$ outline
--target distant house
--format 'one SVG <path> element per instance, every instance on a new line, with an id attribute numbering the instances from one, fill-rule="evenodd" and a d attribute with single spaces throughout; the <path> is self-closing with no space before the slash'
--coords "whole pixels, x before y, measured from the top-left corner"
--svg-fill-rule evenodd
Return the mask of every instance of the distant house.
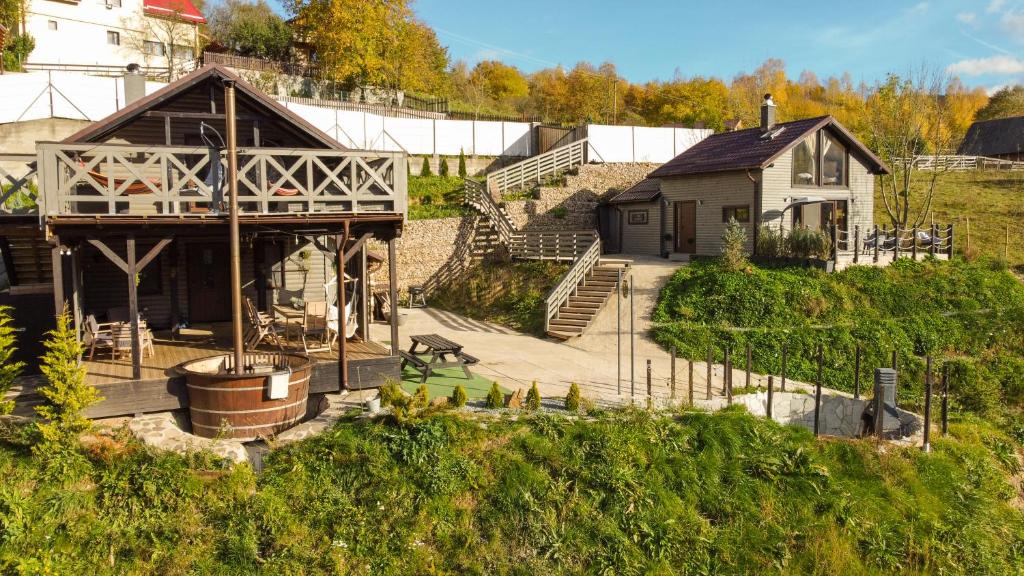
<path id="1" fill-rule="evenodd" d="M 35 40 L 35 48 L 27 60 L 28 67 L 60 65 L 64 67 L 100 66 L 121 69 L 132 63 L 155 68 L 166 68 L 170 64 L 195 59 L 199 41 L 199 27 L 207 21 L 190 0 L 36 0 L 31 3 L 26 12 L 25 29 Z"/>
<path id="2" fill-rule="evenodd" d="M 602 230 L 616 236 L 611 243 L 626 253 L 669 255 L 719 255 L 722 235 L 729 220 L 734 219 L 748 229 L 748 250 L 753 251 L 761 224 L 777 226 L 785 230 L 798 226 L 827 230 L 835 223 L 838 231 L 852 233 L 856 225 L 866 232 L 873 224 L 873 175 L 888 173 L 887 166 L 830 115 L 776 124 L 774 104 L 768 96 L 762 108 L 762 126 L 712 135 L 651 173 L 648 179 L 610 199 L 609 204 L 617 209 L 617 221 Z"/>
<path id="3" fill-rule="evenodd" d="M 1024 116 L 975 122 L 970 127 L 958 151 L 959 155 L 976 156 L 982 156 L 1017 161 L 1024 160 Z"/>

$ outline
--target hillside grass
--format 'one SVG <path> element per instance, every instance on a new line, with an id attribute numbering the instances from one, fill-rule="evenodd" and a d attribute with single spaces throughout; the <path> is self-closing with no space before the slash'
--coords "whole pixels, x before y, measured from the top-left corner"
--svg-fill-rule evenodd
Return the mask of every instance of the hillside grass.
<path id="1" fill-rule="evenodd" d="M 153 452 L 125 436 L 91 442 L 81 477 L 43 480 L 41 464 L 21 441 L 0 442 L 0 573 L 22 574 L 159 575 L 324 574 L 381 575 L 443 574 L 534 575 L 559 574 L 1013 574 L 1024 570 L 1024 519 L 1011 478 L 1019 469 L 1015 440 L 979 422 L 954 423 L 949 437 L 935 440 L 933 453 L 891 446 L 879 451 L 871 441 L 815 441 L 807 431 L 752 417 L 735 407 L 717 415 L 695 413 L 663 418 L 635 411 L 591 415 L 590 420 L 550 416 L 478 420 L 444 413 L 402 423 L 345 419 L 323 434 L 269 453 L 259 476 L 246 465 L 219 467 L 211 459 Z"/>
<path id="2" fill-rule="evenodd" d="M 462 278 L 430 296 L 430 305 L 474 319 L 493 323 L 523 332 L 541 336 L 544 331 L 545 298 L 550 290 L 557 284 L 568 269 L 567 264 L 543 261 L 490 262 L 485 261 L 472 269 Z"/>
<path id="3" fill-rule="evenodd" d="M 970 220 L 970 256 L 988 256 L 1004 259 L 1019 271 L 1024 271 L 1024 172 L 995 171 L 943 172 L 937 182 L 933 208 L 935 222 L 942 225 L 954 223 L 957 251 L 963 254 L 966 248 L 967 221 Z M 890 223 L 882 202 L 876 193 L 875 220 L 878 224 Z M 928 172 L 917 172 L 914 190 L 921 190 L 928 182 Z M 1007 252 L 1007 228 L 1010 232 Z"/>
<path id="4" fill-rule="evenodd" d="M 985 260 L 972 263 L 956 257 L 952 262 L 902 260 L 886 268 L 855 267 L 833 274 L 800 268 L 768 269 L 754 266 L 734 272 L 723 269 L 716 261 L 698 262 L 678 270 L 664 288 L 655 309 L 653 335 L 665 348 L 675 346 L 682 356 L 702 360 L 712 344 L 720 361 L 726 344 L 732 348 L 734 365 L 743 366 L 743 348 L 752 345 L 754 370 L 760 373 L 781 374 L 781 346 L 788 345 L 788 378 L 813 383 L 817 372 L 816 347 L 821 344 L 824 352 L 823 383 L 828 387 L 852 392 L 854 384 L 855 346 L 863 347 L 862 382 L 866 387 L 874 368 L 891 366 L 891 352 L 898 352 L 900 402 L 918 408 L 923 398 L 925 355 L 933 355 L 937 371 L 945 362 L 950 367 L 953 410 L 965 409 L 988 417 L 999 417 L 1004 407 L 1021 408 L 1024 398 L 1024 286 L 998 262 Z"/>
<path id="5" fill-rule="evenodd" d="M 462 216 L 471 212 L 463 205 L 464 185 L 463 180 L 457 176 L 414 176 L 410 175 L 408 179 L 409 209 L 408 216 L 410 220 L 445 218 Z"/>

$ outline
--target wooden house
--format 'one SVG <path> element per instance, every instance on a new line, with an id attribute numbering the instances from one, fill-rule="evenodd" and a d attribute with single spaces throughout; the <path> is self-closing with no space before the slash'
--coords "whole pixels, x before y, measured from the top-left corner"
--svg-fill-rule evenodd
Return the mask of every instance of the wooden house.
<path id="1" fill-rule="evenodd" d="M 335 347 L 315 352 L 310 393 L 373 387 L 400 375 L 396 315 L 392 313 L 390 330 L 377 335 L 387 346 L 371 339 L 371 286 L 368 244 L 371 239 L 388 246 L 388 301 L 396 302 L 395 240 L 401 233 L 407 205 L 407 159 L 404 154 L 349 150 L 226 69 L 212 64 L 196 71 L 59 142 L 40 142 L 24 176 L 7 176 L 14 185 L 3 194 L 8 213 L 0 214 L 0 250 L 13 285 L 6 301 L 16 306 L 16 321 L 27 316 L 26 307 L 39 305 L 42 292 L 56 310 L 67 306 L 85 339 L 91 322 L 112 321 L 135 310 L 156 337 L 151 350 L 134 343 L 127 358 L 96 357 L 85 361 L 89 382 L 99 387 L 104 400 L 88 411 L 94 417 L 182 408 L 187 401 L 176 365 L 231 348 L 226 327 L 231 320 L 227 162 L 222 136 L 226 135 L 225 86 L 233 86 L 236 104 L 238 209 L 243 294 L 261 313 L 278 316 L 309 301 L 338 301 L 339 285 L 358 328 L 352 338 L 339 338 Z M 10 198 L 27 190 L 31 179 L 37 181 L 36 207 L 11 211 Z M 35 315 L 52 317 L 48 306 Z"/>

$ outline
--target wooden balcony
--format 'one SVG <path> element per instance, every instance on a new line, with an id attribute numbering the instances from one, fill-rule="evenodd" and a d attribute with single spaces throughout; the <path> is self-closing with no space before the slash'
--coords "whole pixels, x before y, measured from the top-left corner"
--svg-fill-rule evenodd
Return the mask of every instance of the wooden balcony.
<path id="1" fill-rule="evenodd" d="M 40 213 L 47 217 L 90 215 L 108 215 L 200 217 L 222 214 L 226 205 L 226 153 L 215 148 L 102 144 L 39 143 L 37 161 Z M 407 207 L 407 159 L 403 153 L 275 148 L 244 148 L 238 153 L 238 188 L 240 212 L 244 214 L 405 214 Z"/>

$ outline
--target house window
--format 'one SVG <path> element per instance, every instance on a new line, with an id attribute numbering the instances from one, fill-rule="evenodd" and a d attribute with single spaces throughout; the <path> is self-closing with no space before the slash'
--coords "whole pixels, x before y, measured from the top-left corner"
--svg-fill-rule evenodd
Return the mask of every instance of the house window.
<path id="1" fill-rule="evenodd" d="M 150 296 L 159 295 L 163 293 L 162 274 L 162 259 L 159 255 L 139 273 L 139 278 L 137 286 L 137 294 L 140 296 Z"/>
<path id="2" fill-rule="evenodd" d="M 122 0 L 105 0 L 105 4 L 108 8 L 121 7 L 122 5 Z"/>
<path id="3" fill-rule="evenodd" d="M 52 31 L 57 31 L 58 29 L 58 25 L 57 21 L 53 20 L 49 20 L 47 23 L 48 29 Z"/>
<path id="4" fill-rule="evenodd" d="M 733 219 L 741 223 L 750 223 L 750 209 L 749 205 L 742 205 L 740 206 L 726 206 L 722 208 L 722 221 L 726 223 Z"/>
<path id="5" fill-rule="evenodd" d="M 825 133 L 822 133 L 822 161 L 821 165 L 822 177 L 822 185 L 833 187 L 845 187 L 847 184 L 847 156 L 845 147 Z"/>
<path id="6" fill-rule="evenodd" d="M 106 36 L 107 34 L 107 41 L 108 45 L 112 45 L 119 46 L 120 44 L 120 36 L 119 32 L 113 31 L 107 31 Z"/>
<path id="7" fill-rule="evenodd" d="M 816 147 L 817 135 L 813 135 L 806 138 L 795 147 L 793 152 L 792 171 L 792 184 L 795 186 L 815 186 L 817 183 L 817 158 Z"/>
<path id="8" fill-rule="evenodd" d="M 644 225 L 648 224 L 649 212 L 648 210 L 628 210 L 628 223 L 631 225 Z"/>
<path id="9" fill-rule="evenodd" d="M 164 44 L 160 42 L 150 41 L 144 41 L 144 52 L 149 55 L 154 56 L 165 56 L 165 48 Z"/>
<path id="10" fill-rule="evenodd" d="M 194 58 L 194 52 L 192 48 L 188 46 L 182 45 L 173 45 L 173 51 L 172 56 L 177 59 L 190 59 Z"/>

